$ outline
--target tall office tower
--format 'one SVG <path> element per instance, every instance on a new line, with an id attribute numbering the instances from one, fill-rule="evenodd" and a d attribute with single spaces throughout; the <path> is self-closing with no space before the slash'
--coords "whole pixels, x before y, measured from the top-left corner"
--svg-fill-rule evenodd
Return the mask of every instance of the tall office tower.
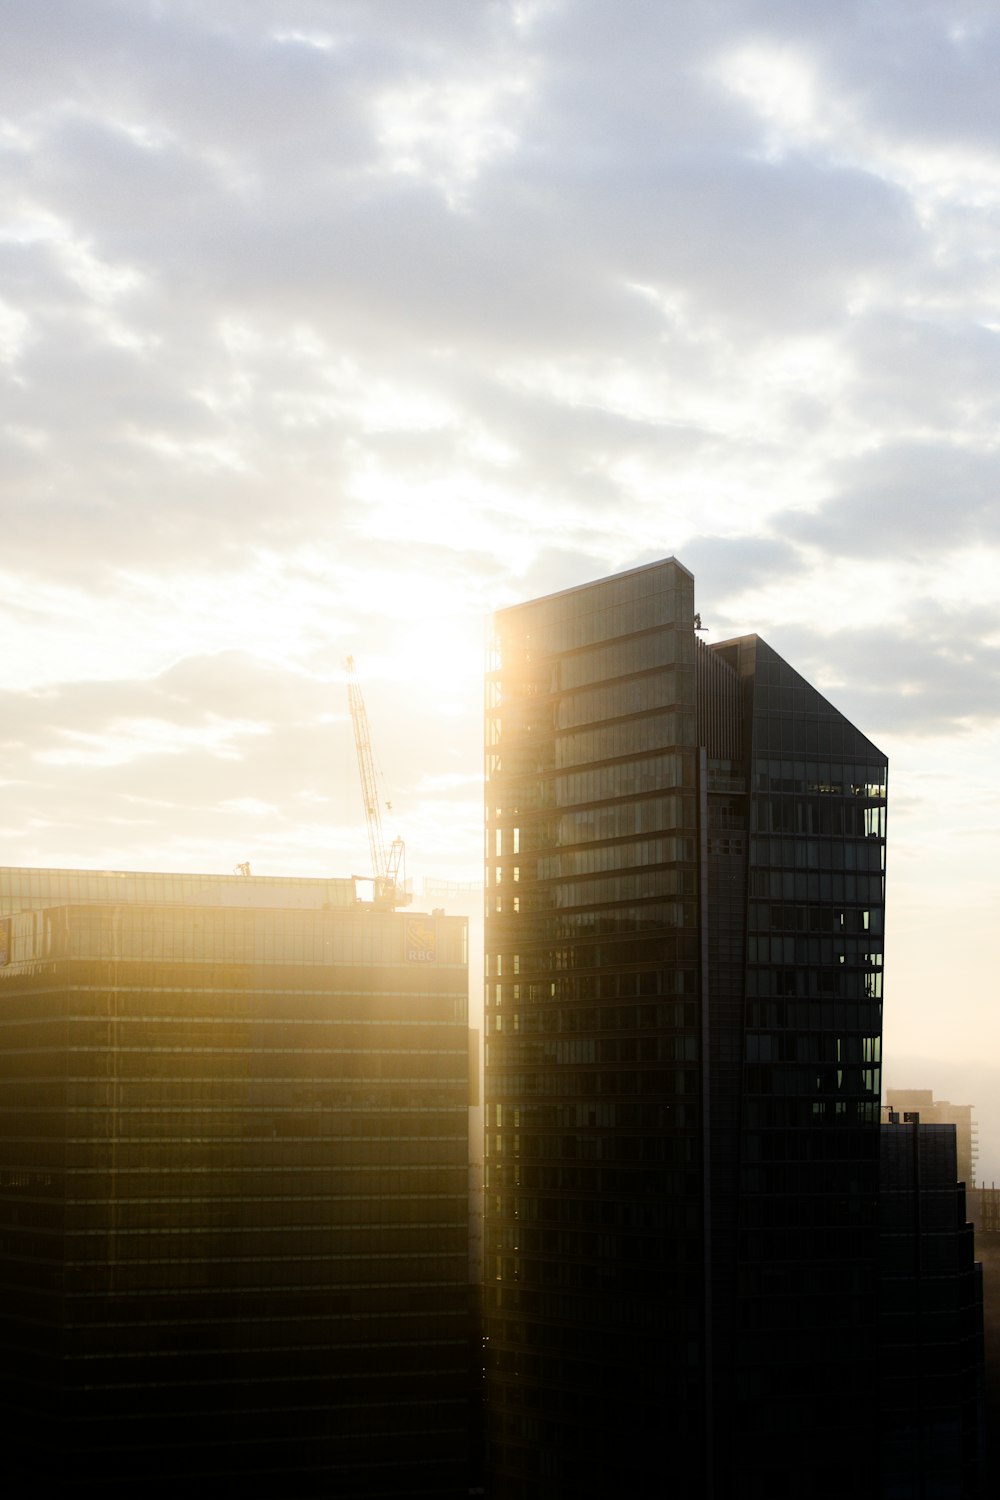
<path id="1" fill-rule="evenodd" d="M 466 920 L 393 913 L 355 904 L 353 882 L 0 870 L 0 883 L 0 1141 L 0 1401 L 5 1477 L 16 1493 L 142 1494 L 149 1497 L 464 1496 L 468 1400 Z"/>
<path id="2" fill-rule="evenodd" d="M 487 685 L 486 1323 L 488 1339 L 488 1456 L 497 1500 L 630 1494 L 764 1498 L 875 1493 L 877 1210 L 886 757 L 757 636 L 706 647 L 697 639 L 693 576 L 672 558 L 498 613 Z"/>

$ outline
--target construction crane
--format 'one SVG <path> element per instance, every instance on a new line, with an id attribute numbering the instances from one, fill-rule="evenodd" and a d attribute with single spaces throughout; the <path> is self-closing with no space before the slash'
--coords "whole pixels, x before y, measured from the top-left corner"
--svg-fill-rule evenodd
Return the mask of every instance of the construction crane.
<path id="1" fill-rule="evenodd" d="M 353 656 L 347 656 L 345 664 L 348 677 L 348 699 L 354 734 L 372 863 L 375 904 L 391 909 L 409 904 L 411 897 L 405 890 L 405 847 L 402 838 L 397 836 L 386 851 L 383 832 L 374 756 L 366 711 Z M 391 810 L 391 803 L 386 803 L 387 810 Z"/>

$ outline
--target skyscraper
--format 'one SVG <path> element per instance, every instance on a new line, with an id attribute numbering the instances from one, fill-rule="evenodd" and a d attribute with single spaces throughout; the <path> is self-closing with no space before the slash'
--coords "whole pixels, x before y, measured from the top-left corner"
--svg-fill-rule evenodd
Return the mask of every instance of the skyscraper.
<path id="1" fill-rule="evenodd" d="M 498 1499 L 621 1494 L 766 1497 L 874 1492 L 878 1160 L 886 757 L 757 636 L 706 646 L 697 638 L 693 576 L 674 558 L 503 611 L 496 618 L 487 690 L 486 1325 L 488 1340 L 488 1454 Z"/>
<path id="2" fill-rule="evenodd" d="M 353 882 L 0 869 L 0 1400 L 5 1476 L 18 1492 L 164 1496 L 464 1496 L 468 1399 L 466 922 L 462 918 L 381 911 L 355 904 Z"/>

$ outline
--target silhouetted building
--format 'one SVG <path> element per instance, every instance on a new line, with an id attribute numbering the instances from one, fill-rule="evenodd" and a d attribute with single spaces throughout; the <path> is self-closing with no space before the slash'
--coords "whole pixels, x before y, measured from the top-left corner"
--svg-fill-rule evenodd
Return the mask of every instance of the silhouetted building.
<path id="1" fill-rule="evenodd" d="M 966 1196 L 975 1231 L 975 1255 L 982 1268 L 983 1284 L 984 1361 L 984 1407 L 983 1426 L 986 1437 L 986 1459 L 992 1473 L 996 1469 L 1000 1436 L 1000 1188 L 975 1189 Z M 982 1487 L 983 1500 L 990 1494 L 989 1482 L 984 1480 Z"/>
<path id="2" fill-rule="evenodd" d="M 886 757 L 756 635 L 705 647 L 697 637 L 693 577 L 673 558 L 498 613 L 487 690 L 486 1320 L 488 1339 L 488 1455 L 497 1499 L 634 1495 L 791 1497 L 872 1493 L 877 1482 L 877 1217 Z"/>
<path id="3" fill-rule="evenodd" d="M 976 1500 L 980 1493 L 983 1381 L 983 1293 L 981 1267 L 974 1262 L 973 1224 L 967 1222 L 964 1186 L 957 1180 L 956 1131 L 954 1124 L 925 1124 L 919 1114 L 890 1111 L 881 1131 L 880 1214 L 881 1236 L 881 1281 L 880 1304 L 884 1500 Z"/>
<path id="4" fill-rule="evenodd" d="M 976 1187 L 976 1163 L 978 1155 L 977 1127 L 973 1117 L 973 1105 L 956 1105 L 947 1101 L 934 1099 L 932 1090 L 921 1090 L 886 1088 L 886 1099 L 888 1108 L 902 1117 L 909 1113 L 918 1113 L 922 1124 L 954 1124 L 956 1131 L 956 1143 L 958 1180 L 970 1190 Z"/>
<path id="5" fill-rule="evenodd" d="M 466 928 L 465 919 L 382 912 L 355 904 L 352 882 L 0 870 L 0 1169 L 0 1396 L 5 1476 L 18 1493 L 99 1492 L 162 1496 L 465 1495 L 468 1398 L 467 1087 L 468 1083 Z"/>

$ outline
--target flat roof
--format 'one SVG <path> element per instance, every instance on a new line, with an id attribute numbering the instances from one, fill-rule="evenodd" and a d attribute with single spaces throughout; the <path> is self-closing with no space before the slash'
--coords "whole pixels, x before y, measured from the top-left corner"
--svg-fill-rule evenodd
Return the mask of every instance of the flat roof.
<path id="1" fill-rule="evenodd" d="M 0 915 L 58 905 L 103 904 L 192 905 L 316 910 L 352 907 L 357 902 L 354 877 L 340 878 L 104 870 L 0 866 Z"/>

